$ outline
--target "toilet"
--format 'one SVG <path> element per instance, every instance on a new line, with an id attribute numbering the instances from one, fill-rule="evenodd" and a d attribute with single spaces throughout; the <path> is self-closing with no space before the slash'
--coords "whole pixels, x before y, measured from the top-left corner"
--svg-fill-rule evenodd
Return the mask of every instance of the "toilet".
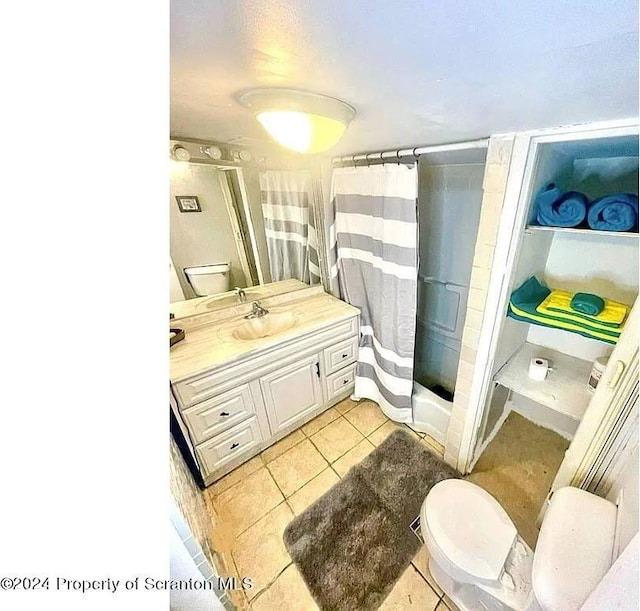
<path id="1" fill-rule="evenodd" d="M 595 588 L 613 563 L 616 534 L 617 507 L 613 503 L 581 489 L 570 487 L 561 488 L 553 493 L 541 527 L 535 554 L 518 534 L 514 525 L 504 509 L 487 491 L 466 480 L 451 479 L 439 482 L 430 490 L 421 508 L 421 529 L 429 554 L 429 568 L 433 577 L 444 591 L 462 611 L 577 611 Z"/>
<path id="2" fill-rule="evenodd" d="M 184 268 L 184 272 L 189 282 L 197 296 L 208 296 L 226 292 L 230 290 L 230 263 L 221 263 L 201 266 Z"/>

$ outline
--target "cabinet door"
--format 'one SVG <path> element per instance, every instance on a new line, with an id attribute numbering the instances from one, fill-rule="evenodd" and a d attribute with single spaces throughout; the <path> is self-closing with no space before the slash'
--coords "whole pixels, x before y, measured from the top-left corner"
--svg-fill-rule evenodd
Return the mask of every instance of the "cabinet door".
<path id="1" fill-rule="evenodd" d="M 296 422 L 323 405 L 322 390 L 320 380 L 320 363 L 318 355 L 313 355 L 295 362 L 261 378 L 260 383 L 263 396 L 272 433 L 274 434 Z"/>

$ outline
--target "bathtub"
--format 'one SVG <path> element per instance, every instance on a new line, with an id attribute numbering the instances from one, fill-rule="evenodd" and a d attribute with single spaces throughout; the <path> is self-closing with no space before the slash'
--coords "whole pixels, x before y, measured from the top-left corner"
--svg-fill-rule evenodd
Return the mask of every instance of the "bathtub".
<path id="1" fill-rule="evenodd" d="M 426 433 L 435 440 L 444 445 L 446 438 L 446 434 L 451 415 L 453 403 L 440 397 L 414 380 L 413 386 L 412 403 L 412 409 L 413 421 L 411 426 L 416 429 Z"/>

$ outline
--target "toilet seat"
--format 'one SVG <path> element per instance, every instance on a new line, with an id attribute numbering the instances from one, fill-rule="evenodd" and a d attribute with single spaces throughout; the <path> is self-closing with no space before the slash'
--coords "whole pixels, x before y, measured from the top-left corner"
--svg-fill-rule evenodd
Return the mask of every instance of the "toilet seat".
<path id="1" fill-rule="evenodd" d="M 504 509 L 490 494 L 478 486 L 464 480 L 450 479 L 439 482 L 431 489 L 424 502 L 421 514 L 423 523 L 426 527 L 425 535 L 446 559 L 459 570 L 473 578 L 489 581 L 498 580 L 508 555 L 517 538 L 517 530 Z"/>

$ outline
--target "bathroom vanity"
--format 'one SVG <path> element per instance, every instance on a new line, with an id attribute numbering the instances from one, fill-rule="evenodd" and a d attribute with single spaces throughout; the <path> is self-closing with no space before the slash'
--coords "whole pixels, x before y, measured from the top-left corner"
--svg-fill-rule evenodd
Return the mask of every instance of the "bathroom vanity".
<path id="1" fill-rule="evenodd" d="M 170 349 L 170 372 L 172 408 L 207 486 L 333 405 L 351 394 L 354 386 L 358 342 L 359 310 L 325 293 L 321 286 L 305 287 L 291 292 L 260 299 L 260 305 L 269 312 L 261 317 L 245 318 L 254 308 L 252 301 L 218 309 L 209 313 L 180 320 L 177 324 L 185 329 L 185 339 Z"/>

